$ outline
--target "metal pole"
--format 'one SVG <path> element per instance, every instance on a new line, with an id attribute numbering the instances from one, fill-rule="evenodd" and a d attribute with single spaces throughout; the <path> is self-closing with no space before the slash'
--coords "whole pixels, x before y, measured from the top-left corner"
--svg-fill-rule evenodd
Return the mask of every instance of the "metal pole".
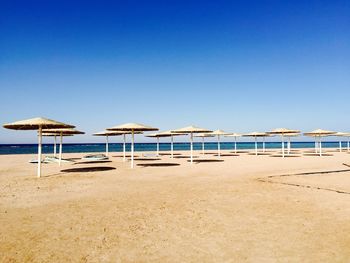
<path id="1" fill-rule="evenodd" d="M 265 152 L 265 137 L 263 137 L 263 152 Z"/>
<path id="2" fill-rule="evenodd" d="M 134 130 L 132 130 L 132 136 L 131 151 L 131 168 L 134 168 Z"/>
<path id="3" fill-rule="evenodd" d="M 342 141 L 339 141 L 339 152 L 342 152 Z"/>
<path id="4" fill-rule="evenodd" d="M 57 151 L 57 146 L 56 135 L 54 135 L 54 157 L 56 157 Z"/>
<path id="5" fill-rule="evenodd" d="M 220 135 L 218 135 L 218 154 L 219 158 L 221 155 L 220 142 Z"/>
<path id="6" fill-rule="evenodd" d="M 61 166 L 62 154 L 62 138 L 63 136 L 61 131 L 60 136 L 60 141 L 59 156 L 59 166 Z"/>
<path id="7" fill-rule="evenodd" d="M 255 155 L 258 155 L 257 146 L 257 138 L 255 135 Z"/>
<path id="8" fill-rule="evenodd" d="M 171 134 L 171 158 L 173 158 L 173 137 Z"/>
<path id="9" fill-rule="evenodd" d="M 347 151 L 350 152 L 350 137 L 348 137 L 347 146 Z"/>
<path id="10" fill-rule="evenodd" d="M 159 137 L 157 137 L 157 156 L 159 156 Z"/>
<path id="11" fill-rule="evenodd" d="M 237 137 L 234 137 L 235 142 L 234 143 L 234 148 L 236 154 L 237 152 Z"/>
<path id="12" fill-rule="evenodd" d="M 291 148 L 291 137 L 288 137 L 288 154 L 290 154 Z"/>
<path id="13" fill-rule="evenodd" d="M 321 135 L 319 138 L 319 153 L 321 157 L 322 155 L 322 146 Z"/>
<path id="14" fill-rule="evenodd" d="M 109 152 L 109 148 L 108 135 L 106 135 L 106 156 L 108 156 Z"/>
<path id="15" fill-rule="evenodd" d="M 190 133 L 190 161 L 192 165 L 193 163 L 193 133 Z"/>
<path id="16" fill-rule="evenodd" d="M 123 137 L 123 162 L 127 161 L 126 160 L 126 135 L 124 132 Z"/>
<path id="17" fill-rule="evenodd" d="M 204 137 L 202 137 L 202 153 L 204 156 L 205 152 L 204 139 Z"/>
<path id="18" fill-rule="evenodd" d="M 319 152 L 318 151 L 317 149 L 318 145 L 317 142 L 318 144 L 317 139 L 317 138 L 315 135 L 315 153 Z"/>
<path id="19" fill-rule="evenodd" d="M 285 150 L 284 140 L 284 136 L 282 133 L 281 137 L 282 143 L 282 155 L 283 159 L 285 156 L 285 152 L 284 148 Z"/>
<path id="20" fill-rule="evenodd" d="M 38 162 L 37 177 L 40 178 L 41 176 L 41 166 L 42 144 L 42 128 L 43 127 L 39 126 L 38 147 Z"/>

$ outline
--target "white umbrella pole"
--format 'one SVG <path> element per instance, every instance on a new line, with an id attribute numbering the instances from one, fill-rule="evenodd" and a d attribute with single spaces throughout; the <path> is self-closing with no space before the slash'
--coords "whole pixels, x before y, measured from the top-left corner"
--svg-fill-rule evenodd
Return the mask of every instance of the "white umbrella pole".
<path id="1" fill-rule="evenodd" d="M 131 151 L 131 168 L 134 168 L 134 130 L 132 130 L 132 136 Z"/>
<path id="2" fill-rule="evenodd" d="M 56 135 L 54 135 L 54 157 L 56 157 L 57 151 L 57 142 Z"/>
<path id="3" fill-rule="evenodd" d="M 283 135 L 281 136 L 282 142 L 282 155 L 283 159 L 285 156 L 285 152 L 284 147 L 285 149 L 284 140 L 284 136 Z"/>
<path id="4" fill-rule="evenodd" d="M 108 156 L 109 152 L 109 146 L 108 135 L 106 135 L 106 156 Z"/>
<path id="5" fill-rule="evenodd" d="M 59 166 L 61 166 L 62 154 L 62 137 L 63 137 L 61 132 L 60 136 L 60 140 L 59 155 Z"/>
<path id="6" fill-rule="evenodd" d="M 255 155 L 258 155 L 258 151 L 257 148 L 258 150 L 257 145 L 257 138 L 255 135 Z"/>
<path id="7" fill-rule="evenodd" d="M 205 153 L 204 139 L 204 137 L 202 137 L 202 155 L 206 154 Z"/>
<path id="8" fill-rule="evenodd" d="M 40 178 L 41 176 L 41 163 L 42 147 L 42 128 L 40 125 L 39 129 L 38 148 L 38 162 L 37 177 Z"/>
<path id="9" fill-rule="evenodd" d="M 218 154 L 219 158 L 221 155 L 220 142 L 220 135 L 218 135 Z"/>
<path id="10" fill-rule="evenodd" d="M 157 137 L 157 156 L 159 156 L 159 137 Z"/>
<path id="11" fill-rule="evenodd" d="M 234 137 L 235 142 L 234 143 L 234 148 L 236 154 L 237 152 L 237 139 L 238 138 Z"/>
<path id="12" fill-rule="evenodd" d="M 347 151 L 350 152 L 350 138 L 348 138 L 347 145 Z"/>
<path id="13" fill-rule="evenodd" d="M 290 154 L 291 148 L 291 139 L 289 136 L 288 141 L 288 154 Z"/>
<path id="14" fill-rule="evenodd" d="M 190 161 L 192 165 L 193 162 L 193 133 L 191 133 L 190 136 Z"/>
<path id="15" fill-rule="evenodd" d="M 126 134 L 123 134 L 123 162 L 127 161 L 126 160 Z"/>
<path id="16" fill-rule="evenodd" d="M 173 158 L 173 137 L 171 134 L 171 158 Z"/>
<path id="17" fill-rule="evenodd" d="M 339 141 L 339 152 L 342 152 L 342 141 Z"/>
<path id="18" fill-rule="evenodd" d="M 263 152 L 265 152 L 265 137 L 263 137 Z"/>
<path id="19" fill-rule="evenodd" d="M 319 139 L 319 155 L 322 156 L 322 147 L 321 136 Z"/>
<path id="20" fill-rule="evenodd" d="M 317 142 L 317 138 L 315 135 L 315 153 L 317 153 L 318 152 L 317 147 L 318 147 Z"/>

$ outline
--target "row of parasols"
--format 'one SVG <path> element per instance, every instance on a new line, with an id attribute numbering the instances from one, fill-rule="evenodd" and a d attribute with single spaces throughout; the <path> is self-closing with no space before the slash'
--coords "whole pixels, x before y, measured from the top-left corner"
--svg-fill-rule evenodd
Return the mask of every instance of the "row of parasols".
<path id="1" fill-rule="evenodd" d="M 193 164 L 193 137 L 202 137 L 202 150 L 204 153 L 204 138 L 209 137 L 217 137 L 218 153 L 219 157 L 221 153 L 220 146 L 220 140 L 221 136 L 230 137 L 234 137 L 234 149 L 237 153 L 237 138 L 242 136 L 255 138 L 255 154 L 258 155 L 257 138 L 263 138 L 263 151 L 265 151 L 265 138 L 276 135 L 281 136 L 282 142 L 282 157 L 290 153 L 290 138 L 301 135 L 300 130 L 295 130 L 283 128 L 276 129 L 268 132 L 255 132 L 244 134 L 231 133 L 220 130 L 212 131 L 208 129 L 201 128 L 194 126 L 188 126 L 183 128 L 145 135 L 148 137 L 153 137 L 157 139 L 157 156 L 159 153 L 159 138 L 166 137 L 171 137 L 171 157 L 173 157 L 173 136 L 189 135 L 190 139 L 190 163 Z M 38 163 L 37 176 L 41 177 L 42 149 L 42 136 L 52 136 L 55 138 L 54 149 L 54 154 L 56 154 L 56 137 L 60 137 L 59 160 L 59 166 L 62 158 L 62 136 L 72 136 L 76 134 L 84 134 L 84 132 L 76 130 L 74 125 L 67 124 L 49 119 L 40 117 L 6 124 L 3 125 L 4 128 L 18 130 L 38 130 Z M 95 133 L 94 136 L 106 136 L 106 153 L 108 156 L 108 136 L 123 136 L 123 160 L 126 161 L 126 135 L 131 135 L 131 168 L 134 168 L 134 135 L 152 131 L 158 131 L 158 128 L 152 127 L 146 125 L 134 123 L 128 123 L 108 128 L 102 132 Z M 315 152 L 322 156 L 322 138 L 328 136 L 339 136 L 350 137 L 350 133 L 343 133 L 318 129 L 311 132 L 304 133 L 305 136 L 311 136 L 315 138 Z M 285 139 L 287 139 L 287 149 L 285 152 Z M 349 148 L 349 138 L 348 140 L 348 150 Z"/>

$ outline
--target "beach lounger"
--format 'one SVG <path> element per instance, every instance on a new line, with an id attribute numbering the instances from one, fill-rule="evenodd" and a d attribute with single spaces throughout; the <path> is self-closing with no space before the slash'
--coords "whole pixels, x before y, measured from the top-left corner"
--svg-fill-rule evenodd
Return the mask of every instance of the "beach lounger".
<path id="1" fill-rule="evenodd" d="M 106 160 L 110 159 L 105 155 L 103 154 L 90 154 L 92 155 L 87 155 L 82 158 L 83 160 L 90 161 L 99 161 Z"/>

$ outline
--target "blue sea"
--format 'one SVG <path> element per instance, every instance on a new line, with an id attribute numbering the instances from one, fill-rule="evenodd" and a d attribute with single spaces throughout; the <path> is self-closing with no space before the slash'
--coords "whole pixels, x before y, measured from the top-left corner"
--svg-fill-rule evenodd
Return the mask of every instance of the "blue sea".
<path id="1" fill-rule="evenodd" d="M 93 152 L 105 152 L 105 143 L 84 143 L 74 144 L 68 143 L 70 144 L 63 144 L 63 153 L 70 153 Z M 37 153 L 37 144 L 0 144 L 0 154 L 32 154 Z M 135 143 L 135 151 L 156 151 L 156 143 Z M 314 142 L 291 142 L 291 148 L 314 148 Z M 237 142 L 237 149 L 240 150 L 254 149 L 254 142 Z M 109 152 L 123 152 L 123 143 L 109 143 Z M 189 150 L 190 148 L 190 143 L 174 143 L 174 151 Z M 281 143 L 275 142 L 266 142 L 266 149 L 272 149 L 281 148 Z M 339 147 L 339 142 L 323 142 L 321 147 L 328 148 L 335 148 Z M 217 142 L 205 142 L 205 150 L 217 150 Z M 234 149 L 234 143 L 228 142 L 221 142 L 221 148 L 222 150 Z M 53 153 L 53 144 L 43 144 L 43 153 Z M 160 143 L 160 151 L 170 151 L 170 143 Z M 195 142 L 194 145 L 194 150 L 200 150 L 203 144 Z M 130 144 L 127 144 L 126 149 L 130 152 Z M 258 147 L 262 149 L 262 143 L 258 143 Z M 347 147 L 346 142 L 343 142 L 343 148 Z"/>

